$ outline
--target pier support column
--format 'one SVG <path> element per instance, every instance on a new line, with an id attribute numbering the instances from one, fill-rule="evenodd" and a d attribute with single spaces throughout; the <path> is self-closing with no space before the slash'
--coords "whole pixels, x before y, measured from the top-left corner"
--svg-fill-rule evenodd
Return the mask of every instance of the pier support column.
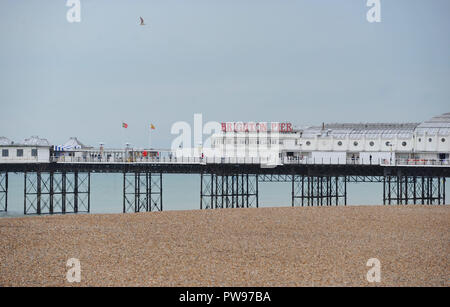
<path id="1" fill-rule="evenodd" d="M 7 212 L 8 204 L 8 173 L 0 173 L 0 212 Z"/>
<path id="2" fill-rule="evenodd" d="M 292 175 L 292 206 L 329 206 L 346 205 L 347 201 L 347 191 L 346 186 L 347 182 L 346 177 L 330 176 L 314 176 Z"/>
<path id="3" fill-rule="evenodd" d="M 238 208 L 259 207 L 258 192 L 258 176 L 253 174 L 244 174 L 220 175 L 212 173 L 205 174 L 201 173 L 200 202 L 200 209 Z"/>
<path id="4" fill-rule="evenodd" d="M 123 213 L 136 212 L 163 211 L 162 198 L 162 173 L 135 172 L 137 173 L 124 173 L 123 192 Z"/>
<path id="5" fill-rule="evenodd" d="M 445 178 L 435 177 L 427 177 L 423 176 L 419 177 L 415 176 L 386 176 L 383 181 L 383 204 L 394 204 L 398 205 L 403 204 L 445 204 Z"/>
<path id="6" fill-rule="evenodd" d="M 56 173 L 52 172 L 48 173 L 37 172 L 35 173 L 24 173 L 24 214 L 56 214 L 77 213 L 81 212 L 86 213 L 90 213 L 90 173 Z"/>

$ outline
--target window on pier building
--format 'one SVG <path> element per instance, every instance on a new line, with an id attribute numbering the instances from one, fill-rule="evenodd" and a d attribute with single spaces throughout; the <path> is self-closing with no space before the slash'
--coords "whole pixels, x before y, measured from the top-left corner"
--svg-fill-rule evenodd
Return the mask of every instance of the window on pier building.
<path id="1" fill-rule="evenodd" d="M 23 149 L 17 149 L 16 156 L 19 157 L 23 157 L 23 153 L 24 153 Z"/>
<path id="2" fill-rule="evenodd" d="M 31 154 L 32 157 L 37 157 L 38 156 L 38 152 L 37 149 L 32 149 Z"/>
<path id="3" fill-rule="evenodd" d="M 7 149 L 3 149 L 2 152 L 2 157 L 8 157 L 9 155 L 9 150 Z"/>

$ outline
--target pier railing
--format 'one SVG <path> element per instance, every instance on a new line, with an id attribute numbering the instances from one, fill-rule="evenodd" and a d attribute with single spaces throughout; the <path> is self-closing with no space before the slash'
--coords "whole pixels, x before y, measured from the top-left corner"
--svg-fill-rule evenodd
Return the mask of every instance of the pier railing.
<path id="1" fill-rule="evenodd" d="M 284 157 L 280 158 L 266 157 L 187 157 L 180 157 L 176 156 L 170 157 L 142 157 L 125 159 L 121 157 L 109 156 L 103 156 L 99 155 L 94 157 L 89 156 L 83 157 L 72 157 L 68 156 L 52 157 L 51 162 L 61 163 L 84 164 L 82 163 L 97 164 L 143 164 L 147 163 L 154 164 L 244 164 L 267 165 L 359 165 L 401 166 L 429 166 L 450 167 L 450 163 L 449 159 L 438 160 L 432 159 L 367 159 L 367 160 L 356 158 L 343 159 L 333 158 L 308 158 Z"/>

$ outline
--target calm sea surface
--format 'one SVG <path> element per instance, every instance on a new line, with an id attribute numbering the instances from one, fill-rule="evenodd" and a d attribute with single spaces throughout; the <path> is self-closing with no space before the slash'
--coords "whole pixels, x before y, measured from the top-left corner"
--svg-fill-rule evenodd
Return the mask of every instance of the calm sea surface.
<path id="1" fill-rule="evenodd" d="M 194 210 L 200 208 L 200 175 L 195 175 L 163 174 L 163 207 L 164 211 L 173 210 Z M 121 213 L 123 209 L 123 174 L 91 174 L 91 213 Z M 259 201 L 260 207 L 276 207 L 291 206 L 291 183 L 259 183 Z M 348 201 L 348 205 L 371 205 L 382 204 L 382 191 L 383 187 L 381 183 L 358 183 L 358 184 L 347 184 Z M 8 213 L 0 212 L 0 217 L 10 217 L 23 216 L 24 196 L 24 174 L 19 174 L 9 173 L 9 180 L 8 207 Z M 446 190 L 449 197 L 449 183 L 447 182 Z"/>

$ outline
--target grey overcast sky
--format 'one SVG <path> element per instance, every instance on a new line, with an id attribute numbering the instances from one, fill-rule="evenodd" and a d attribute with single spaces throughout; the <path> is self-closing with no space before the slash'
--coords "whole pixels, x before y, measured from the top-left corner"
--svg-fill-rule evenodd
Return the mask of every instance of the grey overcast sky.
<path id="1" fill-rule="evenodd" d="M 300 126 L 325 122 L 420 122 L 438 114 L 450 111 L 450 0 L 381 0 L 381 23 L 368 23 L 366 19 L 366 0 L 158 0 L 81 0 L 81 23 L 67 23 L 65 0 L 1 0 L 0 5 L 0 134 L 18 142 L 31 135 L 46 137 L 54 144 L 62 144 L 72 135 L 92 146 L 104 141 L 108 146 L 119 146 L 126 140 L 137 146 L 145 146 L 148 142 L 149 123 L 156 125 L 152 140 L 154 146 L 168 147 L 174 137 L 170 133 L 170 126 L 177 121 L 193 122 L 193 113 L 202 113 L 205 121 L 289 121 Z M 131 125 L 124 136 L 121 126 L 122 120 Z M 139 15 L 145 19 L 147 27 L 138 26 Z"/>

